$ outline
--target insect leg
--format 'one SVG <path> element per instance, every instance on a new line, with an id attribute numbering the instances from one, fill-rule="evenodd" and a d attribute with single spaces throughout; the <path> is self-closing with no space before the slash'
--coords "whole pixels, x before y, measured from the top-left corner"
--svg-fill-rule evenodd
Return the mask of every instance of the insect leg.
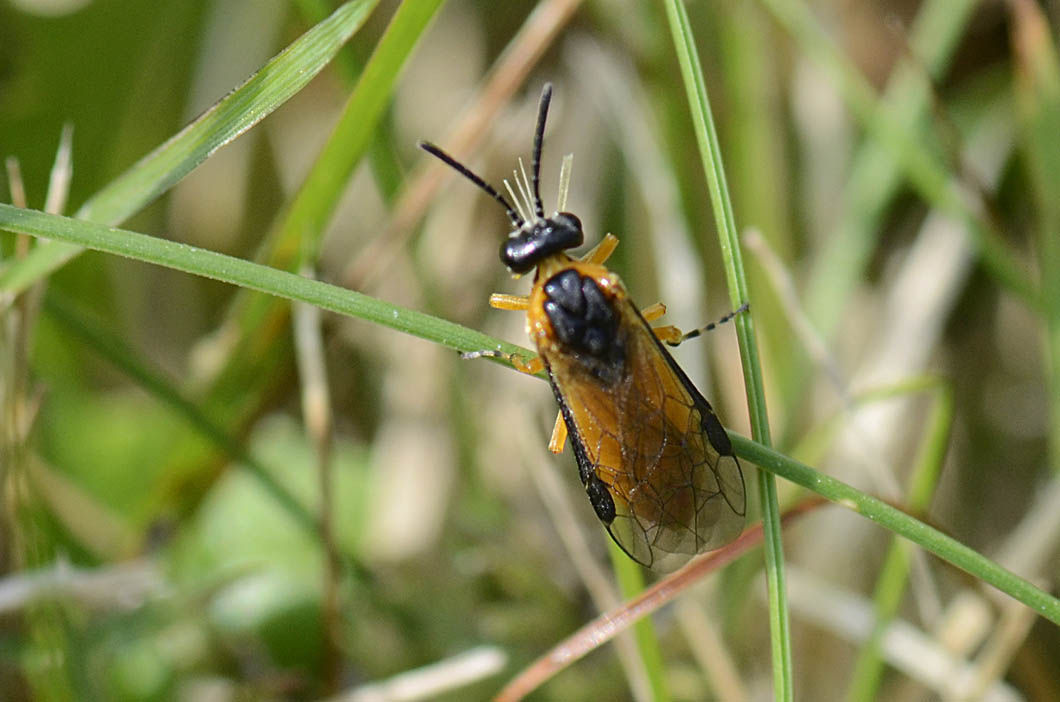
<path id="1" fill-rule="evenodd" d="M 528 309 L 529 305 L 529 297 L 514 295 L 507 294 L 495 293 L 490 296 L 489 303 L 492 308 L 510 311 L 524 311 Z"/>
<path id="2" fill-rule="evenodd" d="M 603 238 L 599 244 L 584 255 L 581 259 L 582 261 L 597 264 L 602 264 L 611 256 L 618 244 L 618 239 L 610 233 Z"/>
<path id="3" fill-rule="evenodd" d="M 683 341 L 684 335 L 678 327 L 671 325 L 662 325 L 664 326 L 655 327 L 651 330 L 659 340 L 672 346 L 675 346 Z"/>
<path id="4" fill-rule="evenodd" d="M 646 321 L 651 322 L 665 315 L 667 307 L 663 303 L 657 302 L 641 310 L 641 314 Z"/>
<path id="5" fill-rule="evenodd" d="M 544 369 L 544 364 L 540 357 L 536 356 L 526 361 L 523 357 L 513 354 L 507 357 L 515 369 L 526 374 L 535 375 Z"/>
<path id="6" fill-rule="evenodd" d="M 536 356 L 528 360 L 516 354 L 506 354 L 495 350 L 487 349 L 485 350 L 461 353 L 461 358 L 465 360 L 471 360 L 479 358 L 498 358 L 507 360 L 518 371 L 531 375 L 535 375 L 544 369 L 544 364 L 540 357 Z"/>
<path id="7" fill-rule="evenodd" d="M 745 303 L 739 308 L 729 313 L 718 320 L 710 323 L 704 326 L 682 334 L 676 327 L 658 327 L 653 330 L 658 338 L 666 343 L 670 346 L 675 347 L 687 340 L 693 338 L 700 336 L 702 333 L 711 331 L 718 326 L 733 319 L 736 315 L 749 310 L 749 303 Z"/>
<path id="8" fill-rule="evenodd" d="M 549 451 L 555 454 L 562 453 L 568 434 L 567 426 L 564 420 L 562 412 L 558 412 L 554 428 L 548 446 Z"/>
<path id="9" fill-rule="evenodd" d="M 667 343 L 678 342 L 682 339 L 683 335 L 680 329 L 672 325 L 662 325 L 664 326 L 655 327 L 651 330 L 659 340 Z M 641 310 L 641 314 L 645 321 L 650 322 L 657 320 L 667 312 L 664 303 L 658 302 Z"/>
<path id="10" fill-rule="evenodd" d="M 671 325 L 661 325 L 652 329 L 654 334 L 659 340 L 672 345 L 681 341 L 684 335 L 678 327 Z M 660 301 L 641 310 L 641 314 L 645 321 L 650 322 L 654 321 L 666 314 L 666 306 Z"/>

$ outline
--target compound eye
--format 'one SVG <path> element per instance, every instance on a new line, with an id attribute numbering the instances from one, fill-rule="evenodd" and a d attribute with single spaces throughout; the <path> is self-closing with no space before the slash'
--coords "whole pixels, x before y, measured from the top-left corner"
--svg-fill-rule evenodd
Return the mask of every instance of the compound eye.
<path id="1" fill-rule="evenodd" d="M 517 274 L 526 274 L 536 266 L 538 257 L 535 246 L 523 236 L 516 235 L 508 238 L 500 245 L 500 260 L 508 269 Z"/>
<path id="2" fill-rule="evenodd" d="M 559 212 L 551 219 L 557 224 L 565 228 L 575 230 L 580 233 L 582 232 L 582 224 L 579 218 L 574 214 L 567 212 Z"/>
<path id="3" fill-rule="evenodd" d="M 584 236 L 580 219 L 573 214 L 566 212 L 560 212 L 555 215 L 549 220 L 552 224 L 556 239 L 556 244 L 565 249 L 573 248 L 581 245 L 584 241 Z"/>

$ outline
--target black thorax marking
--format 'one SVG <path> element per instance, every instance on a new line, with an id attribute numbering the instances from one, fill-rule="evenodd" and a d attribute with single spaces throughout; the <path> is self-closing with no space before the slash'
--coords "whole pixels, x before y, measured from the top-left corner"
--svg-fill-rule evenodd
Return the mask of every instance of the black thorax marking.
<path id="1" fill-rule="evenodd" d="M 591 276 L 581 276 L 575 269 L 567 269 L 553 276 L 544 285 L 545 300 L 544 311 L 549 319 L 556 337 L 567 350 L 579 356 L 591 372 L 602 381 L 611 383 L 619 380 L 625 361 L 625 348 L 619 333 L 619 313 L 615 310 L 611 301 Z"/>

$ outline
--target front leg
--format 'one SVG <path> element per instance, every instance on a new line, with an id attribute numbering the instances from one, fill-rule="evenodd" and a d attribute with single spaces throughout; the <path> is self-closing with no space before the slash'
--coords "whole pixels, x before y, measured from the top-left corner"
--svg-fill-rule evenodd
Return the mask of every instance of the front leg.
<path id="1" fill-rule="evenodd" d="M 561 410 L 557 415 L 553 431 L 548 446 L 549 451 L 554 454 L 562 453 L 568 434 L 568 430 Z"/>
<path id="2" fill-rule="evenodd" d="M 669 344 L 681 340 L 683 335 L 680 329 L 672 325 L 665 325 L 652 328 L 652 331 L 659 340 Z M 660 301 L 641 310 L 641 314 L 645 321 L 652 322 L 662 317 L 666 312 L 666 306 Z"/>
<path id="3" fill-rule="evenodd" d="M 486 349 L 488 350 L 484 350 L 461 353 L 461 358 L 465 360 L 471 360 L 479 358 L 497 358 L 507 360 L 516 370 L 529 375 L 535 375 L 541 372 L 544 368 L 544 364 L 540 357 L 536 356 L 526 360 L 524 357 L 517 354 L 507 354 L 499 351 Z"/>
<path id="4" fill-rule="evenodd" d="M 523 296 L 499 293 L 495 293 L 490 295 L 489 302 L 490 306 L 494 308 L 509 311 L 526 311 L 529 306 L 529 297 Z"/>
<path id="5" fill-rule="evenodd" d="M 516 370 L 529 375 L 536 375 L 544 369 L 544 364 L 539 356 L 534 357 L 527 361 L 523 357 L 516 354 L 506 354 L 492 349 L 472 352 L 462 353 L 460 357 L 467 360 L 485 357 L 490 358 L 502 358 L 508 361 Z M 557 416 L 548 446 L 550 452 L 557 454 L 562 452 L 568 435 L 567 428 L 561 412 Z"/>

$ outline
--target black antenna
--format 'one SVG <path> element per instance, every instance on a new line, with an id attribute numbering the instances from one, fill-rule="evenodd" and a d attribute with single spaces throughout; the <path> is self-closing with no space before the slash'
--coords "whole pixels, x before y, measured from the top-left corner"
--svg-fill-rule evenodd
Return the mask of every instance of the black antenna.
<path id="1" fill-rule="evenodd" d="M 434 144 L 428 142 L 420 141 L 419 147 L 441 160 L 468 179 L 487 193 L 504 207 L 507 215 L 516 228 L 521 228 L 525 223 L 508 201 L 491 186 L 465 166 Z"/>
<path id="2" fill-rule="evenodd" d="M 538 218 L 544 218 L 544 212 L 539 190 L 539 176 L 543 137 L 547 115 L 552 94 L 552 83 L 545 83 L 540 101 L 538 118 L 532 155 L 532 185 L 535 213 Z"/>

